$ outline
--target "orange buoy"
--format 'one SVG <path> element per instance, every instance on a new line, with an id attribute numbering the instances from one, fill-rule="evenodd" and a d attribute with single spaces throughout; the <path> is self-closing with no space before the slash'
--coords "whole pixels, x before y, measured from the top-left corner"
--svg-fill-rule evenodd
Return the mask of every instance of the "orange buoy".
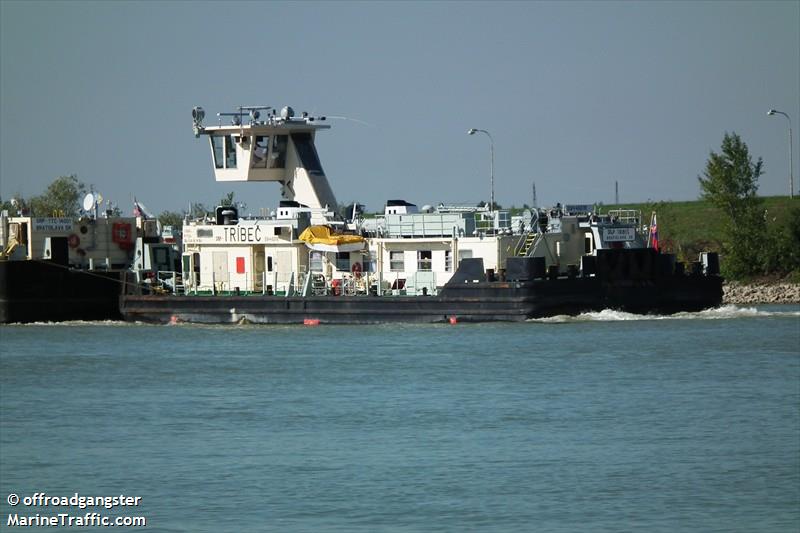
<path id="1" fill-rule="evenodd" d="M 457 323 L 458 322 L 456 317 L 454 316 L 450 316 L 449 319 L 449 323 L 452 325 L 456 325 Z"/>
<path id="2" fill-rule="evenodd" d="M 305 318 L 303 322 L 304 325 L 309 326 L 316 326 L 320 324 L 320 320 L 318 319 L 309 318 Z"/>

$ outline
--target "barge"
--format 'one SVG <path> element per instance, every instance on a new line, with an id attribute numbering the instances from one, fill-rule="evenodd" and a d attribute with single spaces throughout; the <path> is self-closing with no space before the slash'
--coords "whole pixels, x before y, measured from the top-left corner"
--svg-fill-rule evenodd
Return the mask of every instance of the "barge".
<path id="1" fill-rule="evenodd" d="M 166 271 L 175 269 L 171 245 L 161 243 L 157 221 L 134 217 L 98 216 L 94 194 L 89 193 L 84 200 L 84 215 L 77 219 L 65 217 L 38 217 L 19 214 L 10 217 L 6 212 L 0 213 L 0 323 L 60 322 L 69 321 L 121 320 L 119 298 L 126 283 L 139 282 L 149 286 L 158 271 Z"/>

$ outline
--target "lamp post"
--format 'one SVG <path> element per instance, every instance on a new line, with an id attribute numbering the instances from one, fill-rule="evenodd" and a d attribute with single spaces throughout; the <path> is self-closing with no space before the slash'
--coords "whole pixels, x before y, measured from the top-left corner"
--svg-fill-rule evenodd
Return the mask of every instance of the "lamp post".
<path id="1" fill-rule="evenodd" d="M 472 128 L 467 131 L 468 135 L 474 135 L 477 131 L 485 134 L 489 137 L 490 143 L 490 188 L 491 192 L 489 208 L 490 211 L 493 211 L 495 203 L 494 198 L 494 172 L 493 168 L 494 164 L 494 156 L 493 139 L 490 133 L 485 130 Z"/>
<path id="2" fill-rule="evenodd" d="M 789 195 L 790 199 L 793 198 L 793 192 L 794 188 L 793 181 L 793 148 L 792 133 L 791 120 L 788 114 L 774 109 L 770 109 L 767 113 L 767 115 L 772 116 L 777 114 L 782 115 L 786 118 L 789 124 L 789 154 L 790 158 L 789 173 Z"/>

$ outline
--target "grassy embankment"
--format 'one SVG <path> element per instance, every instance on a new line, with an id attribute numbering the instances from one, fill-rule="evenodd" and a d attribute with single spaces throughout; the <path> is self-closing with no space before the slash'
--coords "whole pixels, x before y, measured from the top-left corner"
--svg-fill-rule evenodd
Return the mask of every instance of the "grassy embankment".
<path id="1" fill-rule="evenodd" d="M 659 239 L 664 249 L 677 254 L 681 261 L 695 261 L 700 251 L 720 251 L 725 217 L 719 210 L 706 201 L 696 201 L 639 203 L 602 206 L 603 212 L 616 208 L 641 210 L 645 222 L 649 221 L 651 212 L 655 211 L 657 215 Z M 768 230 L 788 226 L 791 210 L 800 207 L 800 198 L 796 197 L 791 200 L 786 196 L 781 197 L 763 197 L 763 205 L 765 210 Z M 800 271 L 795 270 L 789 278 L 796 282 L 800 282 Z"/>

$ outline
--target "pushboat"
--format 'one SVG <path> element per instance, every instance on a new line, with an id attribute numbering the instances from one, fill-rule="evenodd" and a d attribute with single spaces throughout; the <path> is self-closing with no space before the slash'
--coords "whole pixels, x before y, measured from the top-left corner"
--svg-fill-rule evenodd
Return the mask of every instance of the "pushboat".
<path id="1" fill-rule="evenodd" d="M 703 253 L 688 266 L 655 246 L 654 224 L 645 222 L 639 211 L 619 210 L 602 213 L 593 205 L 559 205 L 550 209 L 527 209 L 517 216 L 488 204 L 479 207 L 460 205 L 419 206 L 405 200 L 387 200 L 382 216 L 364 217 L 355 207 L 343 216 L 316 151 L 316 133 L 330 128 L 324 116 L 296 115 L 291 107 L 253 106 L 218 114 L 219 125 L 205 126 L 205 110 L 196 106 L 192 111 L 194 136 L 207 136 L 215 178 L 219 182 L 274 182 L 280 187 L 282 199 L 276 209 L 256 216 L 242 214 L 236 206 L 219 206 L 212 217 L 184 221 L 179 266 L 175 271 L 160 272 L 146 284 L 135 270 L 128 273 L 118 309 L 125 320 L 152 322 L 301 324 L 411 322 L 436 323 L 513 321 L 607 309 L 663 314 L 712 308 L 722 304 L 722 285 L 717 254 Z M 231 117 L 231 124 L 222 124 L 223 117 Z"/>

